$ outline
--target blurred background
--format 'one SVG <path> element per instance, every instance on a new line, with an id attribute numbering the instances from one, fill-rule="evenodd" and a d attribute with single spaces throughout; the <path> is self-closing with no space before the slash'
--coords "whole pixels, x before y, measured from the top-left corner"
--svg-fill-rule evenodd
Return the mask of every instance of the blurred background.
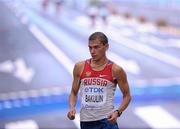
<path id="1" fill-rule="evenodd" d="M 76 106 L 77 114 L 75 120 L 71 121 L 67 119 L 66 115 L 68 111 L 68 94 L 70 93 L 72 78 L 72 69 L 74 64 L 85 59 L 90 58 L 88 47 L 88 38 L 90 34 L 96 31 L 102 31 L 108 36 L 110 47 L 108 51 L 108 58 L 120 65 L 124 68 L 127 73 L 129 83 L 132 96 L 132 100 L 129 106 L 118 120 L 119 128 L 124 129 L 180 129 L 180 0 L 0 0 L 0 128 L 5 129 L 41 129 L 45 128 L 54 129 L 80 129 L 79 124 L 79 107 L 80 109 L 79 99 Z M 115 100 L 115 107 L 117 107 L 122 99 L 122 95 L 119 89 L 117 88 Z"/>

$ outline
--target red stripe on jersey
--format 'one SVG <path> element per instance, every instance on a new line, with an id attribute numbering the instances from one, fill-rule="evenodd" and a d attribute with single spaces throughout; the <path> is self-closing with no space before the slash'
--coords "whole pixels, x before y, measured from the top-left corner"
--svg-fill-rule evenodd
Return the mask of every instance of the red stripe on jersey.
<path id="1" fill-rule="evenodd" d="M 113 62 L 109 61 L 108 62 L 104 68 L 103 70 L 97 71 L 93 70 L 90 65 L 90 59 L 85 61 L 85 65 L 83 71 L 80 76 L 80 79 L 87 78 L 93 78 L 91 77 L 95 78 L 94 77 L 106 79 L 112 82 L 113 82 L 112 72 L 112 68 Z"/>

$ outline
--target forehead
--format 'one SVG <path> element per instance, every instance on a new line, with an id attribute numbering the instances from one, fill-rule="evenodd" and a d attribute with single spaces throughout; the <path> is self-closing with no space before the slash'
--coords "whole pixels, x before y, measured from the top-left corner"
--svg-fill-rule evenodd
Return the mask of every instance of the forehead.
<path id="1" fill-rule="evenodd" d="M 89 46 L 99 45 L 103 44 L 102 41 L 101 43 L 99 39 L 94 39 L 96 40 L 90 40 L 88 44 L 89 44 Z"/>

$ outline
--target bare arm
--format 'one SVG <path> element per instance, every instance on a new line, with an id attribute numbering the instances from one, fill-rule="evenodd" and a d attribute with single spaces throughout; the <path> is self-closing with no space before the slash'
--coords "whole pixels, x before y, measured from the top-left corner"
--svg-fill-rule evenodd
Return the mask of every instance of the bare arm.
<path id="1" fill-rule="evenodd" d="M 121 67 L 117 66 L 115 66 L 114 69 L 114 74 L 117 81 L 119 87 L 123 95 L 123 99 L 121 104 L 120 105 L 118 109 L 120 112 L 124 111 L 127 107 L 131 100 L 130 90 L 129 89 L 129 85 L 127 79 L 126 73 L 125 72 Z"/>
<path id="2" fill-rule="evenodd" d="M 128 83 L 126 74 L 124 70 L 119 66 L 115 64 L 113 66 L 113 76 L 115 80 L 116 78 L 119 87 L 123 95 L 123 99 L 120 105 L 117 110 L 119 111 L 119 113 L 125 110 L 130 102 L 131 101 L 131 97 Z M 109 121 L 112 123 L 115 123 L 117 119 L 118 115 L 118 112 L 114 112 L 112 113 L 111 113 L 109 117 Z"/>
<path id="3" fill-rule="evenodd" d="M 69 103 L 70 111 L 68 113 L 68 118 L 71 119 L 72 119 L 73 115 L 74 117 L 76 112 L 75 110 L 75 106 L 77 101 L 79 88 L 80 86 L 80 75 L 82 70 L 83 64 L 83 62 L 82 62 L 75 64 L 73 71 L 73 78 L 72 87 L 69 97 Z"/>

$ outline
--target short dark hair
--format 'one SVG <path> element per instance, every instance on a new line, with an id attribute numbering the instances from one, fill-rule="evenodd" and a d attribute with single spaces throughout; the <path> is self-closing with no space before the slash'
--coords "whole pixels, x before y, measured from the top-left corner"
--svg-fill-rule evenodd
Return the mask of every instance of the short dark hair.
<path id="1" fill-rule="evenodd" d="M 97 39 L 102 43 L 104 44 L 108 44 L 108 39 L 106 35 L 104 33 L 100 32 L 96 32 L 92 33 L 89 37 L 89 41 L 91 41 Z"/>

